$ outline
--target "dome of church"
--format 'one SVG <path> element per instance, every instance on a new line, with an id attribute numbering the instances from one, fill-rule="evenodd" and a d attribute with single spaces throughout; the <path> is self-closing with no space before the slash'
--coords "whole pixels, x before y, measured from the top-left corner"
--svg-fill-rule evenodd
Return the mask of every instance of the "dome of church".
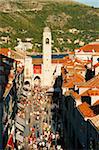
<path id="1" fill-rule="evenodd" d="M 44 30 L 44 32 L 51 32 L 50 28 L 49 27 L 45 27 Z"/>

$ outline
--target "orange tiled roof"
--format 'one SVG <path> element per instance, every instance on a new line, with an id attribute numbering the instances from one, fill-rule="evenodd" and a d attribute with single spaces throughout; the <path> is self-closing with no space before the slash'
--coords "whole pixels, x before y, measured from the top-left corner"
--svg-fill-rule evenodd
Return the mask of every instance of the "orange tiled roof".
<path id="1" fill-rule="evenodd" d="M 65 84 L 64 82 L 64 87 L 73 88 L 73 86 L 79 83 L 81 83 L 85 81 L 83 76 L 80 74 L 75 73 L 74 75 L 69 78 L 69 79 Z"/>
<path id="2" fill-rule="evenodd" d="M 94 87 L 92 88 L 97 87 L 98 89 L 99 85 L 99 75 L 95 76 L 95 77 L 91 79 L 86 82 L 85 82 L 77 87 L 79 87 L 79 88 L 81 87 L 88 88 L 86 87 L 90 88 Z"/>
<path id="3" fill-rule="evenodd" d="M 76 60 L 72 60 L 68 57 L 67 56 L 65 60 L 64 58 L 64 64 L 63 62 L 64 69 L 65 67 L 70 74 L 72 72 L 74 75 L 76 72 L 80 72 L 81 74 L 81 71 L 85 71 L 86 69 L 85 70 L 85 65 L 86 65 L 90 62 L 86 61 L 83 61 L 77 58 L 74 59 Z"/>
<path id="4" fill-rule="evenodd" d="M 71 95 L 76 99 L 78 99 L 79 95 L 77 92 L 71 91 Z"/>
<path id="5" fill-rule="evenodd" d="M 0 54 L 7 56 L 8 56 L 8 52 L 10 51 L 10 52 L 12 51 L 7 48 L 0 48 Z"/>
<path id="6" fill-rule="evenodd" d="M 75 64 L 75 66 L 74 64 L 75 68 L 85 68 L 83 65 L 79 64 Z"/>
<path id="7" fill-rule="evenodd" d="M 88 44 L 78 49 L 85 52 L 92 52 L 94 49 L 95 52 L 99 52 L 99 43 L 92 43 Z"/>
<path id="8" fill-rule="evenodd" d="M 73 85 L 73 81 L 71 81 L 64 83 L 63 86 L 69 88 L 73 88 L 74 84 Z"/>
<path id="9" fill-rule="evenodd" d="M 78 58 L 77 59 L 76 57 L 74 62 L 84 66 L 87 64 L 91 63 L 93 61 L 91 60 L 82 60 Z"/>
<path id="10" fill-rule="evenodd" d="M 25 56 L 25 54 L 21 52 L 17 52 L 13 50 L 6 48 L 0 48 L 0 54 L 4 55 L 5 56 L 9 57 L 9 51 L 11 53 L 10 56 L 12 59 L 18 59 L 26 57 Z"/>
<path id="11" fill-rule="evenodd" d="M 92 96 L 90 95 L 99 95 L 99 89 L 97 90 L 88 90 L 87 94 L 88 92 L 88 95 Z"/>
<path id="12" fill-rule="evenodd" d="M 83 115 L 85 117 L 94 117 L 95 115 L 92 109 L 91 109 L 89 104 L 85 102 L 83 103 L 78 106 L 79 110 Z"/>
<path id="13" fill-rule="evenodd" d="M 69 54 L 75 54 L 73 50 L 72 52 L 69 52 Z"/>
<path id="14" fill-rule="evenodd" d="M 75 68 L 76 73 L 77 72 L 81 72 L 87 70 L 84 68 Z"/>
<path id="15" fill-rule="evenodd" d="M 74 75 L 75 81 L 76 79 L 83 82 L 84 81 L 85 81 L 84 77 L 80 74 L 75 73 Z M 77 82 L 78 82 L 78 81 L 77 80 Z"/>
<path id="16" fill-rule="evenodd" d="M 75 62 L 82 64 L 83 63 L 82 60 L 81 60 L 77 58 L 75 58 Z"/>
<path id="17" fill-rule="evenodd" d="M 67 66 L 74 66 L 74 62 L 72 61 L 67 61 L 62 63 L 64 64 L 62 65 Z"/>
<path id="18" fill-rule="evenodd" d="M 79 94 L 79 97 L 84 96 L 91 96 L 89 95 L 88 94 L 88 90 L 87 90 L 81 94 Z"/>
<path id="19" fill-rule="evenodd" d="M 84 96 L 95 96 L 99 95 L 99 90 L 89 90 L 91 89 L 87 90 L 83 93 L 79 95 L 79 97 Z"/>

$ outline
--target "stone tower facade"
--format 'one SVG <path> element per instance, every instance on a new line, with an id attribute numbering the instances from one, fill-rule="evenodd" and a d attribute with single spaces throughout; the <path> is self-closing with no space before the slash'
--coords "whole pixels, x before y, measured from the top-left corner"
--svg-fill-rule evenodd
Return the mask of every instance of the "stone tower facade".
<path id="1" fill-rule="evenodd" d="M 43 77 L 42 82 L 43 86 L 51 86 L 52 78 L 52 71 L 51 56 L 51 31 L 49 27 L 45 27 L 44 29 L 43 36 Z"/>

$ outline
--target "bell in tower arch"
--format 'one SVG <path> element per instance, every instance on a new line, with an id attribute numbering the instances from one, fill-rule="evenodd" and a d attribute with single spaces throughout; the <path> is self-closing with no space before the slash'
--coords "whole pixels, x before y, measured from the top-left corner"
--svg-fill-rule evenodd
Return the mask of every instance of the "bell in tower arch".
<path id="1" fill-rule="evenodd" d="M 49 38 L 46 38 L 46 39 L 45 43 L 48 44 L 49 44 Z"/>

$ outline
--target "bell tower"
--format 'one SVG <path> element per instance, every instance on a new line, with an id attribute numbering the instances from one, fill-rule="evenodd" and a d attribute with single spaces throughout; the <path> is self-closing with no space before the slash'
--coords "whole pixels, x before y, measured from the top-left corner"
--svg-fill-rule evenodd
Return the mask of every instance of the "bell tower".
<path id="1" fill-rule="evenodd" d="M 51 31 L 49 27 L 45 27 L 44 29 L 43 36 L 43 81 L 42 82 L 43 86 L 51 86 L 52 78 L 52 72 L 51 69 L 52 71 L 51 67 L 52 69 L 51 62 Z"/>

